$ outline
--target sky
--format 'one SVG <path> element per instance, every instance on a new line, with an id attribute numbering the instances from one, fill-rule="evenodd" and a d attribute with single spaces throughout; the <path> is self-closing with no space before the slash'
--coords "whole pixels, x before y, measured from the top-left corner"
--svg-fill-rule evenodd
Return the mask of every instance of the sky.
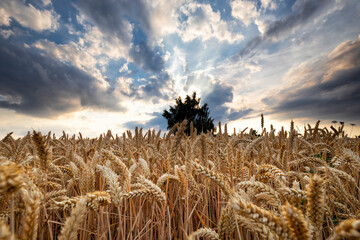
<path id="1" fill-rule="evenodd" d="M 162 114 L 179 96 L 183 98 L 195 91 L 203 104 L 207 103 L 216 124 L 220 121 L 239 131 L 246 127 L 260 129 L 260 115 L 264 114 L 267 129 L 272 123 L 278 131 L 282 126 L 288 128 L 292 119 L 300 132 L 307 123 L 313 125 L 321 119 L 321 126 L 329 127 L 332 121 L 343 121 L 348 135 L 360 134 L 360 1 L 355 0 L 102 0 L 0 0 L 0 137 L 12 132 L 18 137 L 32 130 L 61 134 L 63 130 L 71 134 L 81 132 L 87 136 L 96 136 L 109 130 L 118 134 L 139 127 L 166 130 L 167 124 Z"/>

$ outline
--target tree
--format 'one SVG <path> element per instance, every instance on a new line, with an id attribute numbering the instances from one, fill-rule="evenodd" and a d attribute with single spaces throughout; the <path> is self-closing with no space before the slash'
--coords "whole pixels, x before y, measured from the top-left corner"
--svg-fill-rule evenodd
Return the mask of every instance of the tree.
<path id="1" fill-rule="evenodd" d="M 175 98 L 176 103 L 175 106 L 170 106 L 169 111 L 165 109 L 162 116 L 167 119 L 168 125 L 167 129 L 171 129 L 175 124 L 183 122 L 183 120 L 188 119 L 188 124 L 185 133 L 189 135 L 190 133 L 190 125 L 192 121 L 195 129 L 196 128 L 198 133 L 210 131 L 214 131 L 214 122 L 213 124 L 214 119 L 209 116 L 210 114 L 209 109 L 206 103 L 202 106 L 200 104 L 200 98 L 196 98 L 196 92 L 193 92 L 192 96 L 187 95 L 184 102 L 182 101 L 181 97 Z"/>

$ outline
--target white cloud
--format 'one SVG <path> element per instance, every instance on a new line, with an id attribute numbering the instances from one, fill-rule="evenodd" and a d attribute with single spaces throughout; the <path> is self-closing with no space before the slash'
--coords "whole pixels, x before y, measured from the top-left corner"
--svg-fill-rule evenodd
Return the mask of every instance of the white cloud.
<path id="1" fill-rule="evenodd" d="M 119 70 L 120 73 L 129 73 L 130 72 L 128 66 L 129 63 L 127 62 L 124 64 L 123 65 Z"/>
<path id="2" fill-rule="evenodd" d="M 47 6 L 51 4 L 52 3 L 51 0 L 42 0 L 44 6 Z"/>
<path id="3" fill-rule="evenodd" d="M 255 19 L 259 17 L 259 12 L 258 12 L 256 7 L 255 2 L 251 1 L 241 0 L 235 0 L 230 3 L 232 10 L 232 16 L 240 20 L 247 26 Z"/>
<path id="4" fill-rule="evenodd" d="M 95 67 L 97 60 L 92 56 L 81 48 L 80 46 L 73 42 L 70 42 L 66 44 L 57 44 L 53 42 L 46 40 L 40 40 L 33 44 L 33 46 L 46 52 L 63 62 L 71 62 L 75 66 L 81 69 L 90 69 Z"/>
<path id="5" fill-rule="evenodd" d="M 70 42 L 66 44 L 57 44 L 53 42 L 46 40 L 41 40 L 34 43 L 33 46 L 43 51 L 62 62 L 69 63 L 74 66 L 78 68 L 83 70 L 97 79 L 97 84 L 99 88 L 106 89 L 109 87 L 109 83 L 108 83 L 100 70 L 97 65 L 100 65 L 100 68 L 104 70 L 104 66 L 106 66 L 110 58 L 111 57 L 106 56 L 102 56 L 101 50 L 101 46 L 94 46 L 88 43 L 88 39 L 77 43 L 73 42 Z M 106 44 L 106 42 L 103 43 Z"/>
<path id="6" fill-rule="evenodd" d="M 76 32 L 73 33 L 79 36 L 79 37 L 77 42 L 70 41 L 64 44 L 59 44 L 46 40 L 40 40 L 34 43 L 32 46 L 37 48 L 61 62 L 68 63 L 76 67 L 85 71 L 95 77 L 98 81 L 98 86 L 103 89 L 106 89 L 109 85 L 105 77 L 102 72 L 106 71 L 106 67 L 110 59 L 116 60 L 122 58 L 127 59 L 130 45 L 124 43 L 116 37 L 108 36 L 99 31 L 98 27 L 94 26 L 85 20 L 84 16 L 78 14 L 77 18 L 78 22 L 83 25 L 86 33 Z"/>
<path id="7" fill-rule="evenodd" d="M 181 23 L 178 28 L 178 32 L 182 38 L 182 40 L 186 42 L 191 41 L 198 38 L 204 41 L 214 38 L 220 41 L 226 41 L 232 43 L 242 40 L 243 36 L 240 34 L 229 31 L 229 27 L 227 23 L 221 19 L 219 11 L 214 13 L 210 5 L 204 4 L 191 3 L 180 7 L 180 14 L 183 14 L 187 16 L 187 19 Z"/>
<path id="8" fill-rule="evenodd" d="M 257 26 L 259 32 L 263 35 L 265 33 L 267 25 L 266 24 L 264 21 L 257 19 L 254 21 Z"/>
<path id="9" fill-rule="evenodd" d="M 133 89 L 132 88 L 134 79 L 132 78 L 124 77 L 121 77 L 117 78 L 116 88 L 116 92 L 119 94 L 131 95 L 133 93 Z"/>
<path id="10" fill-rule="evenodd" d="M 230 25 L 221 19 L 219 12 L 214 12 L 209 4 L 204 4 L 196 3 L 191 0 L 146 0 L 146 3 L 149 10 L 149 20 L 151 28 L 150 37 L 158 43 L 161 43 L 163 37 L 170 34 L 177 33 L 181 36 L 183 41 L 188 42 L 197 38 L 206 41 L 212 38 L 222 41 L 226 41 L 232 43 L 243 39 L 242 34 L 231 32 Z M 187 19 L 185 21 L 180 19 L 186 14 Z"/>
<path id="11" fill-rule="evenodd" d="M 122 57 L 127 58 L 130 47 L 130 42 L 126 42 L 126 43 L 117 37 L 102 33 L 99 28 L 91 24 L 87 21 L 85 16 L 81 14 L 77 16 L 77 21 L 82 24 L 86 31 L 78 40 L 80 45 L 83 46 L 87 53 L 93 56 L 97 56 L 104 55 L 110 58 L 118 59 Z M 130 35 L 126 38 L 132 38 L 132 26 L 128 22 L 126 32 Z"/>
<path id="12" fill-rule="evenodd" d="M 155 37 L 159 37 L 176 32 L 178 23 L 178 15 L 177 11 L 181 5 L 191 1 L 189 0 L 148 0 L 148 4 L 151 11 L 149 12 L 150 16 L 150 21 L 151 25 L 152 33 Z"/>
<path id="13" fill-rule="evenodd" d="M 36 8 L 31 4 L 26 4 L 22 1 L 18 0 L 2 0 L 0 3 L 0 25 L 9 26 L 13 18 L 23 26 L 40 32 L 46 30 L 55 31 L 58 26 L 58 21 L 59 15 L 55 11 L 51 10 L 40 10 Z"/>
<path id="14" fill-rule="evenodd" d="M 9 26 L 11 21 L 10 17 L 8 15 L 7 10 L 6 12 L 5 8 L 1 7 L 1 3 L 2 4 L 0 1 L 0 25 L 2 25 Z"/>
<path id="15" fill-rule="evenodd" d="M 260 0 L 261 4 L 261 6 L 263 9 L 267 9 L 274 10 L 277 8 L 277 5 L 275 1 L 273 0 Z"/>
<path id="16" fill-rule="evenodd" d="M 176 46 L 173 48 L 173 52 L 169 61 L 170 66 L 169 68 L 170 72 L 179 76 L 183 75 L 186 71 L 187 66 L 186 57 L 186 56 L 183 50 Z"/>

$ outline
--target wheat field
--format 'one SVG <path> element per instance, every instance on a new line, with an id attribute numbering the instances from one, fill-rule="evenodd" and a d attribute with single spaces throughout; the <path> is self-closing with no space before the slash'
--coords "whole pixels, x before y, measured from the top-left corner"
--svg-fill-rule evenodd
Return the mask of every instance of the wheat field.
<path id="1" fill-rule="evenodd" d="M 121 136 L 113 136 L 110 130 L 96 138 L 84 138 L 81 133 L 71 136 L 64 133 L 60 138 L 50 133 L 44 135 L 35 131 L 15 140 L 10 133 L 0 141 L 0 239 L 170 239 L 332 239 L 360 239 L 360 202 L 359 197 L 360 139 L 346 137 L 342 127 L 320 128 L 318 122 L 313 126 L 308 125 L 302 134 L 295 130 L 292 121 L 290 131 L 265 129 L 262 117 L 262 133 L 254 136 L 252 128 L 232 133 L 219 123 L 219 133 L 198 134 L 192 127 L 190 136 L 185 135 L 186 121 L 177 125 L 166 134 L 153 130 L 135 129 L 134 133 L 127 131 Z"/>

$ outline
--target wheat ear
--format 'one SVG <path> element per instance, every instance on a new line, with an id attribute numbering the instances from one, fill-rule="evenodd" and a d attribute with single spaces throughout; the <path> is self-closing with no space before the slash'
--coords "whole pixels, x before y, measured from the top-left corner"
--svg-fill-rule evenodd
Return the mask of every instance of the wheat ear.
<path id="1" fill-rule="evenodd" d="M 185 119 L 180 125 L 177 132 L 176 133 L 175 140 L 172 144 L 171 148 L 171 152 L 170 159 L 173 164 L 178 164 L 178 162 L 176 156 L 178 152 L 181 142 L 181 140 L 184 134 L 185 134 L 184 131 L 186 130 L 187 124 L 187 120 Z"/>
<path id="2" fill-rule="evenodd" d="M 164 192 L 155 184 L 149 180 L 141 176 L 138 178 L 138 182 L 143 185 L 145 189 L 149 190 L 149 191 L 153 197 L 154 198 L 163 203 L 166 201 L 166 196 Z"/>
<path id="3" fill-rule="evenodd" d="M 252 232 L 257 233 L 264 239 L 269 240 L 278 240 L 280 239 L 278 235 L 267 226 L 262 223 L 258 222 L 256 222 L 252 219 L 244 217 L 245 216 L 238 215 L 236 218 L 236 220 L 239 225 L 240 226 L 245 228 Z"/>
<path id="4" fill-rule="evenodd" d="M 108 183 L 110 191 L 109 191 L 112 198 L 112 201 L 117 207 L 118 205 L 119 207 L 122 194 L 122 191 L 120 185 L 118 181 L 118 175 L 115 173 L 109 168 L 104 166 L 98 165 L 97 164 L 97 168 L 101 170 L 103 173 Z"/>
<path id="5" fill-rule="evenodd" d="M 335 240 L 341 240 L 345 238 L 350 240 L 351 239 L 360 239 L 360 220 L 356 219 L 349 219 L 339 223 L 337 227 L 335 229 L 335 235 L 330 239 Z"/>
<path id="6" fill-rule="evenodd" d="M 279 207 L 281 203 L 280 197 L 279 196 L 277 192 L 272 188 L 266 184 L 256 181 L 243 181 L 245 182 L 241 182 L 236 185 L 236 188 L 252 188 L 258 190 L 262 193 L 268 193 L 268 194 L 273 201 L 271 202 L 275 203 L 275 206 Z"/>
<path id="7" fill-rule="evenodd" d="M 310 240 L 311 236 L 308 224 L 305 218 L 305 217 L 301 211 L 288 203 L 286 203 L 282 208 L 282 213 L 285 219 L 287 224 L 291 230 L 294 236 L 299 240 Z"/>
<path id="8" fill-rule="evenodd" d="M 324 214 L 325 204 L 325 193 L 323 183 L 323 179 L 316 175 L 314 175 L 310 180 L 307 190 L 307 216 L 308 220 L 313 228 L 313 235 L 312 239 L 317 240 L 320 238 L 320 235 L 322 227 Z"/>
<path id="9" fill-rule="evenodd" d="M 189 240 L 199 240 L 201 238 L 205 238 L 211 240 L 219 240 L 219 235 L 213 230 L 209 228 L 200 228 L 194 232 L 189 236 Z"/>
<path id="10" fill-rule="evenodd" d="M 271 212 L 263 209 L 250 202 L 245 201 L 239 196 L 235 195 L 235 196 L 231 198 L 230 202 L 232 207 L 236 210 L 238 214 L 248 218 L 252 219 L 256 222 L 261 223 L 269 227 L 271 231 L 273 231 L 277 234 L 283 239 L 292 238 L 292 233 L 284 221 L 278 217 Z"/>
<path id="11" fill-rule="evenodd" d="M 162 175 L 158 178 L 156 185 L 160 187 L 163 187 L 164 185 L 168 180 L 177 181 L 179 182 L 180 180 L 177 176 L 170 174 L 166 173 Z"/>
<path id="12" fill-rule="evenodd" d="M 33 136 L 32 138 L 37 150 L 37 152 L 40 162 L 40 166 L 42 170 L 46 170 L 48 165 L 49 160 L 51 155 L 48 147 L 44 138 L 41 134 L 40 132 L 33 131 Z"/>
<path id="13" fill-rule="evenodd" d="M 0 240 L 15 240 L 16 238 L 11 232 L 8 226 L 0 220 Z"/>
<path id="14" fill-rule="evenodd" d="M 272 179 L 281 183 L 284 182 L 286 182 L 286 176 L 284 172 L 280 169 L 273 165 L 267 164 L 263 164 L 265 165 L 261 165 L 257 168 L 257 172 L 256 179 L 258 179 L 263 182 L 264 182 L 264 180 Z"/>
<path id="15" fill-rule="evenodd" d="M 18 165 L 12 162 L 7 162 L 7 164 L 1 165 L 0 166 L 0 193 L 11 193 L 15 192 L 20 189 L 23 185 L 24 180 L 21 174 L 22 171 Z"/>
<path id="16" fill-rule="evenodd" d="M 62 229 L 60 235 L 58 239 L 61 240 L 76 240 L 77 238 L 77 231 L 80 226 L 85 219 L 85 216 L 87 212 L 86 204 L 86 200 L 83 198 L 77 203 L 75 209 L 74 207 L 71 213 L 71 216 L 66 219 L 65 224 Z"/>
<path id="17" fill-rule="evenodd" d="M 87 193 L 86 198 L 86 205 L 93 210 L 96 211 L 98 210 L 99 206 L 106 206 L 110 204 L 111 202 L 110 194 L 106 192 L 102 191 L 94 191 L 96 192 Z"/>
<path id="18" fill-rule="evenodd" d="M 121 197 L 123 199 L 127 199 L 137 197 L 145 197 L 159 201 L 160 203 L 164 203 L 166 199 L 166 197 L 160 196 L 157 192 L 153 191 L 150 189 L 141 189 L 137 190 L 131 191 L 127 193 L 123 193 Z"/>
<path id="19" fill-rule="evenodd" d="M 110 151 L 108 150 L 103 150 L 102 152 L 104 156 L 105 157 L 112 162 L 115 166 L 121 173 L 121 175 L 119 175 L 123 178 L 124 182 L 124 185 L 127 190 L 130 190 L 131 175 L 128 168 L 122 160 Z"/>
<path id="20" fill-rule="evenodd" d="M 37 239 L 38 221 L 40 213 L 40 208 L 41 196 L 40 192 L 36 191 L 22 189 L 21 192 L 23 198 L 25 203 L 25 214 L 23 218 L 23 227 L 21 235 L 21 239 L 24 240 L 33 239 L 33 240 Z"/>
<path id="21" fill-rule="evenodd" d="M 232 190 L 229 185 L 224 179 L 221 175 L 197 163 L 193 162 L 193 168 L 196 173 L 204 176 L 208 178 L 214 182 L 223 190 L 224 194 L 228 196 L 232 194 Z"/>
<path id="22" fill-rule="evenodd" d="M 278 190 L 283 198 L 284 198 L 289 201 L 292 201 L 294 198 L 299 200 L 302 199 L 306 200 L 307 198 L 307 192 L 299 189 L 293 188 L 279 188 Z"/>
<path id="23" fill-rule="evenodd" d="M 234 209 L 229 205 L 228 205 L 223 209 L 222 209 L 219 226 L 219 231 L 218 229 L 220 239 L 224 239 L 233 238 L 233 233 L 234 235 L 236 225 Z"/>

